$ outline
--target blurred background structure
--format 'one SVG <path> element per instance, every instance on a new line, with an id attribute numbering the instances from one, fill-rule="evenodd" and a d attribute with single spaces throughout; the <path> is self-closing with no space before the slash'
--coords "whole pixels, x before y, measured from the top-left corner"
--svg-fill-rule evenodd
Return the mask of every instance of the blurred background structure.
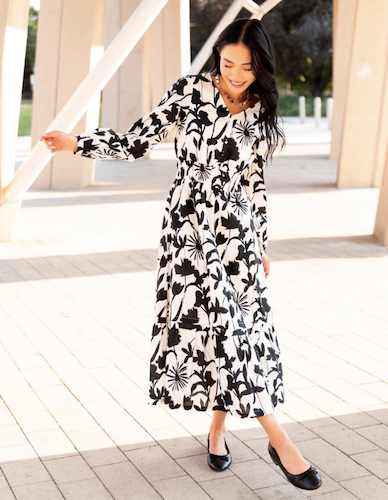
<path id="1" fill-rule="evenodd" d="M 388 498 L 388 269 L 387 236 L 388 3 L 382 0 L 147 0 L 0 0 L 0 173 L 0 500 L 219 500 L 223 499 L 378 500 Z M 276 155 L 265 170 L 271 272 L 268 283 L 283 359 L 286 399 L 277 412 L 278 419 L 309 462 L 320 470 L 324 485 L 316 492 L 296 491 L 268 457 L 268 437 L 255 419 L 227 419 L 226 439 L 234 457 L 232 467 L 221 476 L 206 464 L 207 438 L 211 412 L 183 412 L 148 405 L 149 339 L 152 333 L 157 254 L 163 213 L 176 168 L 172 142 L 163 142 L 142 162 L 92 161 L 66 153 L 53 156 L 37 142 L 41 133 L 54 127 L 76 133 L 101 124 L 123 132 L 140 116 L 151 109 L 174 80 L 186 73 L 208 70 L 207 54 L 218 29 L 238 16 L 261 16 L 270 33 L 278 59 L 279 108 L 287 138 L 286 151 Z M 322 97 L 322 112 L 334 96 L 334 113 L 331 130 L 324 115 L 318 126 L 312 116 L 314 99 Z M 298 97 L 305 98 L 307 116 L 303 124 L 298 116 Z"/>

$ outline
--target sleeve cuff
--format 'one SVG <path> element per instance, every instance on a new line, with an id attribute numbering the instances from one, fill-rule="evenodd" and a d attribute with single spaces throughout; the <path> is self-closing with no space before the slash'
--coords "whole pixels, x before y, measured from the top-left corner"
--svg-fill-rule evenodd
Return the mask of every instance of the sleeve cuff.
<path id="1" fill-rule="evenodd" d="M 75 136 L 77 139 L 77 150 L 72 152 L 74 153 L 72 154 L 77 155 L 82 154 L 82 149 L 79 144 L 80 136 L 81 135 L 77 135 Z"/>

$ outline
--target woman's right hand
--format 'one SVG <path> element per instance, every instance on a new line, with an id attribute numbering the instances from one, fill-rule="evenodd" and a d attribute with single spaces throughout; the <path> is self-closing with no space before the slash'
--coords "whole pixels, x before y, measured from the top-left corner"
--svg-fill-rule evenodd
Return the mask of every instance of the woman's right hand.
<path id="1" fill-rule="evenodd" d="M 40 137 L 40 141 L 44 141 L 47 147 L 51 152 L 56 153 L 54 152 L 70 151 L 77 152 L 77 137 L 60 131 L 52 131 L 44 134 Z"/>

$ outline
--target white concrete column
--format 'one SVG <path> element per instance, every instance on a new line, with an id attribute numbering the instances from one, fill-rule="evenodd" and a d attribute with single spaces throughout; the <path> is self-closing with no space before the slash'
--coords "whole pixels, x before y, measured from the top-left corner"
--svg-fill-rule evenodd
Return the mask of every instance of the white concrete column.
<path id="1" fill-rule="evenodd" d="M 388 42 L 388 3 L 384 0 L 374 0 L 373 4 L 367 0 L 358 0 L 356 14 L 349 76 L 346 95 L 345 114 L 337 182 L 338 187 L 373 187 L 375 176 L 375 161 L 379 140 L 382 106 L 384 96 Z M 338 97 L 334 96 L 335 102 L 338 103 Z"/>
<path id="2" fill-rule="evenodd" d="M 145 57 L 145 50 L 146 44 L 143 37 L 126 59 L 104 89 L 102 95 L 102 126 L 109 127 L 119 132 L 125 132 L 131 124 L 149 111 L 148 106 L 145 110 L 144 95 L 150 92 Z M 111 42 L 127 21 L 141 2 L 141 0 L 106 0 L 106 19 L 104 41 L 104 46 L 108 47 Z"/>
<path id="3" fill-rule="evenodd" d="M 187 73 L 190 67 L 190 23 L 189 0 L 170 0 L 145 35 L 128 57 L 104 89 L 102 100 L 102 125 L 121 132 L 125 131 L 139 118 L 150 111 L 158 104 L 162 96 L 175 80 Z M 125 23 L 142 0 L 107 0 L 106 9 L 106 24 L 104 45 L 107 46 Z"/>
<path id="4" fill-rule="evenodd" d="M 385 66 L 385 76 L 383 84 L 383 95 L 381 101 L 380 115 L 377 119 L 379 120 L 378 125 L 378 133 L 376 151 L 373 184 L 374 187 L 378 187 L 382 186 L 382 181 L 384 173 L 384 168 L 386 168 L 386 162 L 388 146 L 388 46 L 385 61 L 381 61 L 382 66 Z"/>
<path id="5" fill-rule="evenodd" d="M 190 68 L 191 63 L 190 48 L 190 15 L 189 0 L 170 0 L 156 20 L 152 29 L 153 42 L 152 49 L 152 102 L 153 106 L 158 104 L 162 96 L 175 80 L 187 74 Z"/>
<path id="6" fill-rule="evenodd" d="M 76 0 L 41 0 L 38 27 L 32 131 L 32 145 L 34 145 L 45 130 L 92 68 L 96 65 L 103 53 L 103 40 L 105 5 L 105 0 L 84 0 L 80 2 Z M 81 157 L 76 157 L 70 152 L 55 156 L 35 181 L 33 187 L 43 189 L 56 189 L 81 188 L 92 184 L 94 180 L 94 161 Z M 85 115 L 74 128 L 73 133 L 78 133 L 98 126 L 99 108 L 99 96 L 97 96 Z"/>
<path id="7" fill-rule="evenodd" d="M 0 68 L 1 72 L 0 85 L 0 190 L 8 185 L 13 176 L 15 159 L 16 139 L 17 138 L 24 67 L 25 60 L 29 5 L 29 0 L 0 0 Z"/>
<path id="8" fill-rule="evenodd" d="M 380 188 L 378 204 L 376 212 L 375 222 L 374 227 L 374 232 L 373 232 L 376 237 L 384 246 L 388 246 L 388 147 L 385 156 L 385 169 L 384 169 Z"/>
<path id="9" fill-rule="evenodd" d="M 379 198 L 376 213 L 374 228 L 374 234 L 384 246 L 388 246 L 388 143 L 387 139 L 388 135 L 388 56 L 385 61 L 386 69 L 386 73 L 384 89 L 384 96 L 382 103 L 379 126 L 379 135 L 377 144 L 376 159 L 376 163 L 374 183 L 376 187 L 380 186 Z"/>
<path id="10" fill-rule="evenodd" d="M 346 98 L 348 90 L 350 65 L 354 30 L 355 17 L 357 5 L 357 1 L 351 0 L 334 0 L 333 8 L 333 97 L 335 104 L 333 113 L 332 130 L 331 150 L 330 159 L 339 159 L 341 146 L 345 111 Z"/>

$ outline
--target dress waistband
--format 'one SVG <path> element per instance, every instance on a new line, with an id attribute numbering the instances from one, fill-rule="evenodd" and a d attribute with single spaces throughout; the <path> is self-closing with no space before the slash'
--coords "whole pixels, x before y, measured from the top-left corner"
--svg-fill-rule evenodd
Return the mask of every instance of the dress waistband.
<path id="1" fill-rule="evenodd" d="M 177 178 L 189 180 L 188 181 L 191 188 L 202 186 L 206 189 L 211 189 L 216 194 L 222 192 L 228 195 L 241 189 L 241 179 L 242 173 L 237 172 L 231 177 L 225 168 L 202 164 L 198 162 L 192 162 L 186 161 L 179 164 L 183 167 L 184 165 L 188 167 L 188 171 L 184 168 L 178 168 Z"/>

